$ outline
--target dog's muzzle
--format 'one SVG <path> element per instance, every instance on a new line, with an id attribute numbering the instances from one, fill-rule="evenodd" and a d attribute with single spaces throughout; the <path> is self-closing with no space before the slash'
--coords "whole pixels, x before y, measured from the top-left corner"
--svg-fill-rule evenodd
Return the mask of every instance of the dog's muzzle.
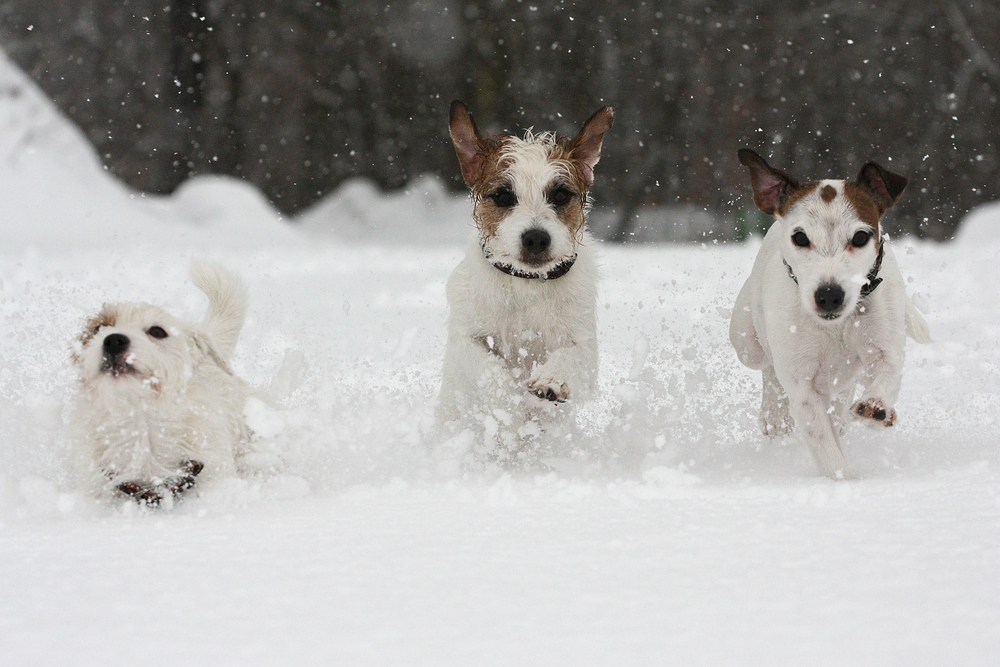
<path id="1" fill-rule="evenodd" d="M 134 367 L 127 363 L 131 341 L 127 336 L 117 333 L 107 335 L 102 344 L 102 355 L 101 372 L 117 377 L 135 372 Z"/>
<path id="2" fill-rule="evenodd" d="M 522 279 L 548 281 L 557 279 L 567 274 L 576 262 L 578 255 L 576 254 L 561 261 L 546 271 L 525 271 L 515 267 L 508 263 L 497 261 L 489 250 L 483 244 L 482 249 L 485 259 L 496 269 L 508 275 Z"/>

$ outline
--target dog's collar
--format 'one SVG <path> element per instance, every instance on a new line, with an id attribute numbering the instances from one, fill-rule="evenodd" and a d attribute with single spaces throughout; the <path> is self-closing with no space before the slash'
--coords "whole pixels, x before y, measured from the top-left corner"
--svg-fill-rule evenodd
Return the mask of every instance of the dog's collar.
<path id="1" fill-rule="evenodd" d="M 577 258 L 576 254 L 564 260 L 557 264 L 550 270 L 543 273 L 531 273 L 520 270 L 509 264 L 494 261 L 491 253 L 484 247 L 482 247 L 484 256 L 488 263 L 496 269 L 510 276 L 524 279 L 545 281 L 558 279 L 568 273 L 573 266 Z"/>
<path id="2" fill-rule="evenodd" d="M 884 242 L 879 244 L 879 248 L 876 260 L 872 268 L 867 274 L 865 283 L 860 290 L 860 298 L 863 299 L 869 295 L 882 283 L 883 279 L 878 277 L 883 259 L 884 253 Z M 798 280 L 788 262 L 782 256 L 782 260 L 788 272 L 789 277 L 798 285 Z"/>

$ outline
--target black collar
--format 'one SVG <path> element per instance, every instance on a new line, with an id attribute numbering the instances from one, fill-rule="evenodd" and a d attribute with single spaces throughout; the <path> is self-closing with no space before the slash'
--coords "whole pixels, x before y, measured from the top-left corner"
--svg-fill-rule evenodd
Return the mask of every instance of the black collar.
<path id="1" fill-rule="evenodd" d="M 878 276 L 883 258 L 884 254 L 884 242 L 879 244 L 878 254 L 875 262 L 872 268 L 868 273 L 866 277 L 866 282 L 862 287 L 860 291 L 860 298 L 863 299 L 872 293 L 881 283 L 884 280 Z M 798 285 L 798 280 L 791 267 L 782 256 L 782 260 L 787 269 L 790 278 Z"/>
<path id="2" fill-rule="evenodd" d="M 534 273 L 526 272 L 516 268 L 509 264 L 494 261 L 491 252 L 490 254 L 483 245 L 482 249 L 486 260 L 496 269 L 508 275 L 519 278 L 531 280 L 538 280 L 545 281 L 558 279 L 568 273 L 577 259 L 577 255 L 575 254 L 559 263 L 549 270 L 543 273 Z"/>

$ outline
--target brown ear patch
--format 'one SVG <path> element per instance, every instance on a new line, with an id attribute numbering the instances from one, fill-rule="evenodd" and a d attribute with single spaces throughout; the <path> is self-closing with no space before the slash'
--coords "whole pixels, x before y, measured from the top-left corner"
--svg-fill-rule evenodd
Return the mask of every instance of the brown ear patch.
<path id="1" fill-rule="evenodd" d="M 94 338 L 101 327 L 110 326 L 115 326 L 117 317 L 117 313 L 110 304 L 105 304 L 100 312 L 87 320 L 81 332 L 77 338 L 77 344 L 73 346 L 73 360 L 77 363 L 82 363 L 81 351 Z"/>
<path id="2" fill-rule="evenodd" d="M 820 196 L 823 202 L 828 203 L 832 202 L 837 196 L 837 192 L 835 188 L 827 183 L 820 191 Z"/>
<path id="3" fill-rule="evenodd" d="M 845 182 L 844 195 L 858 216 L 860 220 L 871 226 L 875 230 L 876 243 L 881 243 L 879 221 L 884 210 L 881 205 L 872 194 L 869 189 L 857 183 Z"/>
<path id="4" fill-rule="evenodd" d="M 101 327 L 110 326 L 115 326 L 117 317 L 116 311 L 109 305 L 105 304 L 101 311 L 96 315 L 87 320 L 81 333 L 78 339 L 83 347 L 91 341 Z"/>
<path id="5" fill-rule="evenodd" d="M 789 191 L 785 198 L 781 200 L 774 214 L 784 217 L 795 205 L 815 192 L 819 186 L 817 183 L 808 183 L 800 185 Z"/>

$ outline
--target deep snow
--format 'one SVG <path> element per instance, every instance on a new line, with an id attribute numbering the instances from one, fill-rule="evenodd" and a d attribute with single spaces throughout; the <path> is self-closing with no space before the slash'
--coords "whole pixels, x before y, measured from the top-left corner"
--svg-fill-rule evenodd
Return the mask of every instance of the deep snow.
<path id="1" fill-rule="evenodd" d="M 197 179 L 171 198 L 139 197 L 108 178 L 85 142 L 15 69 L 3 62 L 0 77 L 0 201 L 4 201 L 0 280 L 0 654 L 2 665 L 125 663 L 260 664 L 992 664 L 1000 650 L 1000 488 L 997 440 L 1000 313 L 993 297 L 1000 288 L 1000 207 L 976 212 L 951 246 L 896 239 L 899 261 L 936 340 L 930 347 L 908 343 L 899 425 L 887 431 L 853 426 L 844 443 L 858 480 L 836 483 L 818 477 L 803 443 L 763 441 L 756 428 L 759 378 L 739 365 L 727 342 L 728 310 L 751 265 L 757 246 L 605 247 L 599 318 L 602 392 L 580 411 L 577 452 L 543 472 L 466 471 L 427 439 L 444 347 L 444 283 L 468 232 L 468 203 L 448 196 L 434 179 L 420 179 L 407 194 L 383 195 L 362 182 L 347 185 L 291 228 L 250 187 L 228 179 Z M 264 473 L 189 498 L 169 513 L 96 505 L 75 491 L 69 472 L 68 416 L 75 384 L 68 348 L 83 320 L 106 300 L 151 300 L 185 317 L 199 317 L 206 304 L 185 276 L 192 257 L 215 259 L 241 272 L 251 286 L 251 310 L 233 367 L 250 381 L 283 396 L 279 410 L 253 409 Z"/>

